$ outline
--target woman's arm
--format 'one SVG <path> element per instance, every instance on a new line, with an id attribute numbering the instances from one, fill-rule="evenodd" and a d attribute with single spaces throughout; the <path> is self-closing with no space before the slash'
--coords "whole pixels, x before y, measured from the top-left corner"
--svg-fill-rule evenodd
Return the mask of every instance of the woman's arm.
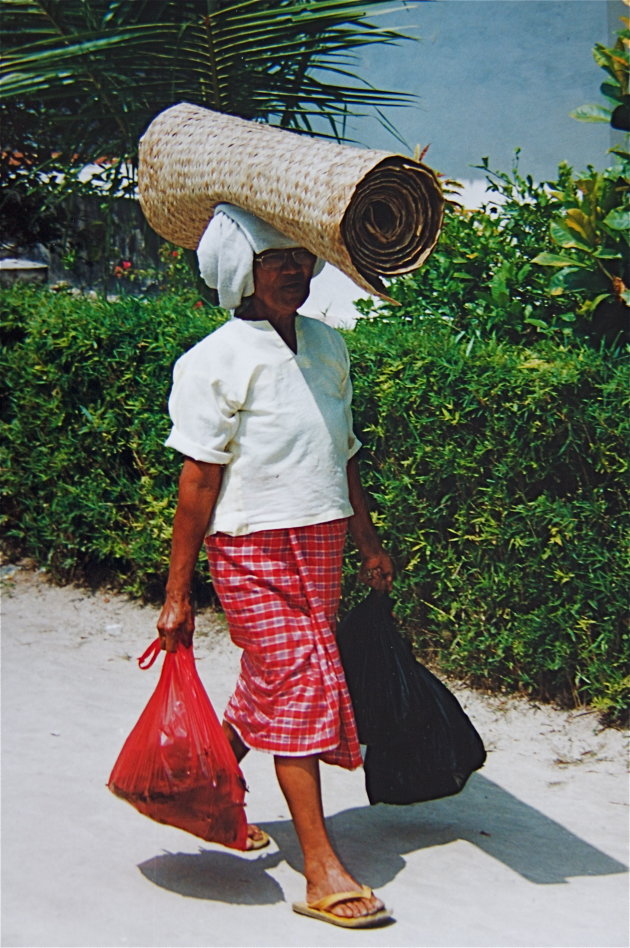
<path id="1" fill-rule="evenodd" d="M 362 559 L 359 575 L 361 580 L 379 591 L 391 591 L 395 573 L 395 569 L 392 559 L 384 550 L 381 545 L 370 515 L 364 491 L 361 483 L 357 456 L 355 455 L 348 461 L 347 470 L 350 502 L 355 513 L 349 520 L 349 530 Z"/>
<path id="2" fill-rule="evenodd" d="M 190 595 L 193 576 L 197 560 L 220 489 L 224 466 L 185 458 L 179 481 L 178 503 L 174 519 L 169 574 L 166 587 L 166 597 L 157 625 L 163 648 L 171 652 L 176 651 L 179 643 L 187 647 L 191 646 L 194 629 L 194 616 Z"/>

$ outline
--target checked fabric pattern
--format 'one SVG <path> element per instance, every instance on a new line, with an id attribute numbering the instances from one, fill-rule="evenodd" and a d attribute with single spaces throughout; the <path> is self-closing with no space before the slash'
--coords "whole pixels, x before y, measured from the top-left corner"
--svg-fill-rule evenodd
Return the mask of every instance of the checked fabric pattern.
<path id="1" fill-rule="evenodd" d="M 219 533 L 206 537 L 206 547 L 214 586 L 226 614 L 233 643 L 243 649 L 240 676 L 224 715 L 248 747 L 288 756 L 319 755 L 323 761 L 352 769 L 362 764 L 354 716 L 334 634 L 340 591 L 341 563 L 347 523 L 345 519 L 302 527 L 268 530 L 235 537 Z"/>

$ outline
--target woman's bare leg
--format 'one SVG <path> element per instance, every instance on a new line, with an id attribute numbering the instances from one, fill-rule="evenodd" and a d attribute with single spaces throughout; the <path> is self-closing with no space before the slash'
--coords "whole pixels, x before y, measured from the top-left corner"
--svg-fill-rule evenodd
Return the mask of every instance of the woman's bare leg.
<path id="1" fill-rule="evenodd" d="M 248 752 L 249 749 L 242 741 L 240 737 L 233 727 L 225 719 L 222 723 L 222 728 L 230 744 L 239 764 Z"/>
<path id="2" fill-rule="evenodd" d="M 249 751 L 249 749 L 243 742 L 233 727 L 225 720 L 222 723 L 223 730 L 230 744 L 239 764 Z M 248 824 L 248 839 L 254 843 L 262 838 L 263 834 L 259 827 L 254 824 Z"/>
<path id="3" fill-rule="evenodd" d="M 291 757 L 275 756 L 275 763 L 278 780 L 287 801 L 304 857 L 304 871 L 307 887 L 307 902 L 311 903 L 333 893 L 357 889 L 361 887 L 347 871 L 334 851 L 326 830 L 323 812 L 319 774 L 319 761 L 316 756 L 304 757 Z M 383 903 L 375 897 L 344 902 L 332 908 L 332 912 L 344 917 L 360 916 L 373 913 L 383 908 Z"/>

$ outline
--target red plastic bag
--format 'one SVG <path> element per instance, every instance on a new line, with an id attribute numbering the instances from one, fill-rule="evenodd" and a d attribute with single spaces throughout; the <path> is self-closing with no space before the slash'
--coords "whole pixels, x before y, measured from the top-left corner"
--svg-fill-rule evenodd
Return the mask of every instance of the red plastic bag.
<path id="1" fill-rule="evenodd" d="M 196 670 L 193 649 L 181 647 L 174 653 L 166 653 L 159 681 L 141 716 L 124 744 L 110 776 L 108 786 L 112 792 L 129 802 L 143 814 L 159 822 L 178 827 L 207 841 L 220 843 L 231 848 L 245 850 L 247 845 L 247 825 L 244 808 L 245 782 L 236 759 Z M 160 652 L 160 642 L 157 638 L 139 660 L 140 668 L 150 668 Z"/>

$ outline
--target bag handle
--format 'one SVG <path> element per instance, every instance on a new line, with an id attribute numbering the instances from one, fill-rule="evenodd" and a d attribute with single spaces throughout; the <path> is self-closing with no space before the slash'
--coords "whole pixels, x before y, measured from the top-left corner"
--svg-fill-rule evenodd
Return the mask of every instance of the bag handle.
<path id="1" fill-rule="evenodd" d="M 139 667 L 144 670 L 148 669 L 153 665 L 161 651 L 161 642 L 159 637 L 152 642 L 143 654 L 138 660 Z"/>

